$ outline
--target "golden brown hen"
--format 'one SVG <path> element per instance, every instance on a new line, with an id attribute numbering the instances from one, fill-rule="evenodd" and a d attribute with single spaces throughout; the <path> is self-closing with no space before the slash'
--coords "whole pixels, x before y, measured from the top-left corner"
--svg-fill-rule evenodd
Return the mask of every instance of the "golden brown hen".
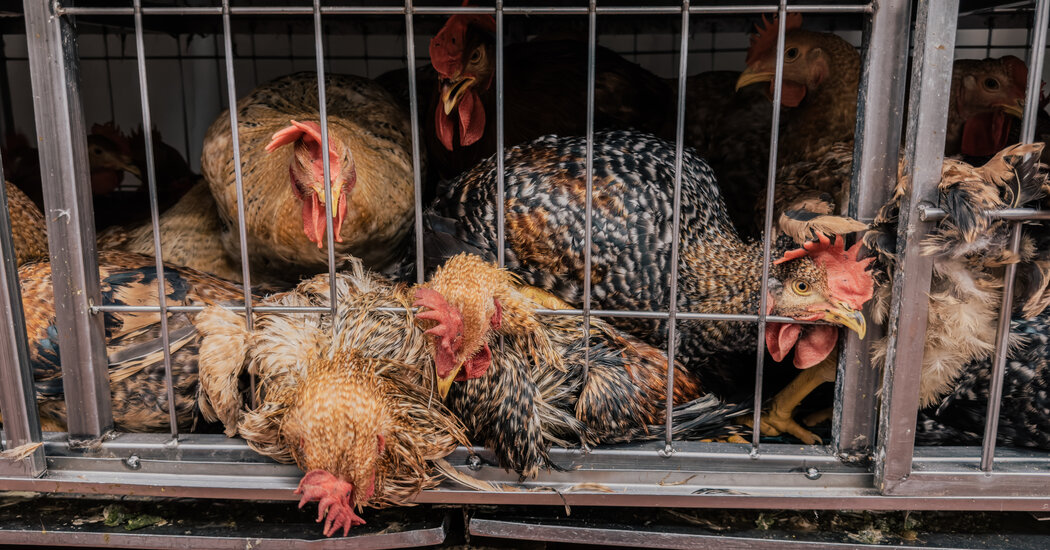
<path id="1" fill-rule="evenodd" d="M 945 156 L 964 155 L 968 157 L 990 157 L 1007 146 L 1012 126 L 1019 126 L 1018 120 L 1023 114 L 1027 84 L 1028 71 L 1024 62 L 1015 56 L 977 60 L 960 59 L 954 62 L 945 141 Z"/>
<path id="2" fill-rule="evenodd" d="M 820 233 L 830 236 L 864 230 L 867 225 L 842 215 L 848 199 L 850 181 L 848 169 L 843 179 L 834 170 L 819 178 L 799 178 L 800 169 L 791 165 L 801 162 L 822 165 L 828 156 L 837 157 L 847 150 L 851 158 L 856 121 L 857 93 L 860 74 L 860 55 L 853 46 L 835 34 L 808 31 L 801 28 L 801 14 L 790 14 L 786 20 L 782 93 L 783 110 L 778 153 L 774 219 L 775 228 L 800 244 Z M 766 23 L 752 39 L 746 62 L 747 66 L 737 81 L 737 89 L 754 84 L 765 84 L 772 98 L 775 74 L 778 20 Z M 757 216 L 760 226 L 765 220 L 764 202 L 759 201 Z"/>
<path id="3" fill-rule="evenodd" d="M 462 426 L 441 404 L 433 386 L 434 373 L 422 329 L 417 328 L 411 308 L 412 289 L 394 284 L 364 270 L 356 260 L 349 270 L 337 274 L 341 329 L 334 334 L 330 315 L 272 312 L 259 314 L 252 333 L 246 330 L 242 315 L 217 307 L 208 308 L 194 320 L 203 338 L 200 357 L 202 390 L 208 397 L 205 418 L 222 420 L 228 436 L 241 435 L 254 450 L 282 462 L 294 462 L 307 473 L 299 487 L 304 503 L 320 499 L 319 522 L 324 518 L 326 536 L 364 522 L 353 512 L 365 506 L 380 507 L 409 504 L 413 495 L 440 482 L 431 461 L 447 456 L 458 444 L 467 445 Z M 262 305 L 317 306 L 329 302 L 329 278 L 324 273 L 302 283 L 294 290 L 266 297 Z M 246 370 L 257 377 L 254 406 L 247 407 L 237 379 Z M 382 308 L 410 308 L 402 313 Z"/>
<path id="4" fill-rule="evenodd" d="M 413 198 L 413 174 L 408 117 L 390 94 L 379 85 L 362 77 L 326 74 L 326 89 L 332 198 L 324 196 L 323 158 L 316 73 L 303 72 L 285 76 L 261 85 L 237 103 L 248 249 L 253 267 L 273 271 L 321 271 L 327 267 L 326 216 L 332 218 L 337 254 L 351 254 L 362 259 L 368 267 L 379 269 L 397 256 L 398 247 L 411 225 Z M 211 189 L 221 215 L 229 227 L 237 228 L 237 204 L 232 137 L 228 112 L 222 112 L 208 130 L 203 147 L 202 172 Z M 225 233 L 223 242 L 231 256 L 239 255 L 239 241 L 236 230 Z"/>
<path id="5" fill-rule="evenodd" d="M 42 213 L 38 207 L 30 200 L 28 196 L 12 183 L 4 181 L 8 210 L 10 219 L 12 240 L 14 245 L 16 260 L 19 266 L 29 261 L 34 260 L 44 259 L 48 256 L 46 224 Z"/>

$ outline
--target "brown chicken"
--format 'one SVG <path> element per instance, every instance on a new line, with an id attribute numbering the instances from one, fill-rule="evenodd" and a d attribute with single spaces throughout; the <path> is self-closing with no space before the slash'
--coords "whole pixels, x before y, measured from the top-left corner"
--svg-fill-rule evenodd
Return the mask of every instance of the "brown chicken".
<path id="1" fill-rule="evenodd" d="M 11 234 L 18 266 L 30 261 L 48 258 L 47 237 L 47 232 L 45 220 L 41 211 L 20 189 L 10 182 L 5 181 L 5 191 L 11 227 Z"/>
<path id="2" fill-rule="evenodd" d="M 349 270 L 337 274 L 341 329 L 334 335 L 329 315 L 274 312 L 258 314 L 253 333 L 246 330 L 242 315 L 220 308 L 208 308 L 194 320 L 203 338 L 200 357 L 202 391 L 209 397 L 206 418 L 222 420 L 228 436 L 241 435 L 254 450 L 282 462 L 294 462 L 307 473 L 300 483 L 301 504 L 319 499 L 319 521 L 325 519 L 326 536 L 364 522 L 353 510 L 408 504 L 413 495 L 440 482 L 431 462 L 449 454 L 457 445 L 468 445 L 461 424 L 447 411 L 435 394 L 433 366 L 422 329 L 416 327 L 414 314 L 377 308 L 411 308 L 412 289 L 394 284 L 364 270 L 356 259 Z M 294 290 L 266 297 L 261 305 L 314 306 L 329 303 L 329 278 L 324 273 L 302 283 Z M 257 377 L 254 407 L 247 406 L 237 379 L 246 370 Z"/>
<path id="3" fill-rule="evenodd" d="M 835 34 L 808 31 L 801 28 L 802 20 L 800 13 L 787 16 L 781 103 L 783 107 L 778 154 L 774 219 L 775 229 L 788 235 L 798 243 L 814 238 L 816 234 L 838 235 L 867 229 L 866 225 L 843 215 L 849 193 L 850 177 L 838 178 L 833 173 L 817 178 L 798 178 L 798 170 L 787 168 L 798 162 L 824 164 L 826 155 L 837 156 L 848 150 L 851 158 L 856 121 L 857 93 L 860 74 L 860 55 L 853 46 Z M 737 81 L 737 89 L 756 84 L 766 85 L 769 98 L 773 95 L 778 22 L 766 23 L 752 38 L 746 61 L 747 65 Z M 763 225 L 765 217 L 764 202 L 759 199 L 757 213 L 758 225 Z"/>
<path id="4" fill-rule="evenodd" d="M 1028 71 L 1024 62 L 1013 55 L 995 59 L 973 60 L 962 59 L 954 61 L 945 142 L 945 156 L 964 155 L 968 157 L 990 157 L 1007 146 L 1012 126 L 1019 126 L 1019 119 L 1023 114 L 1027 84 Z"/>
<path id="5" fill-rule="evenodd" d="M 108 312 L 103 314 L 114 420 L 116 429 L 132 432 L 162 431 L 169 429 L 168 396 L 166 389 L 159 313 Z M 50 263 L 45 261 L 25 264 L 19 270 L 31 362 L 41 417 L 55 429 L 62 429 L 66 418 L 62 372 L 58 351 L 61 345 L 56 328 Z M 179 429 L 185 431 L 200 427 L 201 409 L 208 405 L 198 402 L 198 348 L 200 340 L 187 314 L 169 314 L 168 325 L 172 356 L 171 361 Z M 157 274 L 154 257 L 105 251 L 99 254 L 99 269 L 102 286 L 102 305 L 144 306 L 157 304 Z M 196 305 L 238 302 L 244 297 L 241 289 L 235 285 L 190 269 L 166 267 L 164 277 L 168 305 Z"/>
<path id="6" fill-rule="evenodd" d="M 163 261 L 168 264 L 192 268 L 234 282 L 242 283 L 242 269 L 236 256 L 230 256 L 222 242 L 223 236 L 229 229 L 219 215 L 214 200 L 206 183 L 200 182 L 160 216 L 159 221 Z M 110 227 L 99 235 L 97 245 L 100 250 L 109 249 L 148 255 L 155 255 L 152 223 L 146 222 L 129 228 L 118 226 Z M 253 283 L 265 282 L 266 278 L 259 280 L 253 279 Z"/>
<path id="7" fill-rule="evenodd" d="M 495 20 L 489 15 L 453 15 L 430 43 L 429 50 L 432 64 L 438 74 L 438 82 L 431 93 L 429 114 L 425 115 L 428 154 L 440 176 L 448 180 L 471 168 L 479 161 L 496 152 Z M 504 91 L 505 143 L 507 147 L 547 134 L 582 135 L 586 130 L 587 46 L 582 40 L 536 40 L 508 45 L 504 49 Z M 668 133 L 673 127 L 673 90 L 663 80 L 606 48 L 597 47 L 595 61 L 594 128 L 633 128 L 655 133 Z"/>
<path id="8" fill-rule="evenodd" d="M 305 72 L 284 76 L 262 85 L 237 102 L 248 247 L 252 267 L 283 273 L 326 269 L 326 217 L 332 217 L 337 254 L 357 255 L 369 267 L 379 269 L 398 256 L 399 245 L 411 226 L 413 201 L 413 175 L 408 117 L 391 95 L 375 82 L 361 77 L 327 74 L 326 89 L 332 197 L 324 197 L 323 159 L 316 73 Z M 237 228 L 237 203 L 229 113 L 224 111 L 209 128 L 203 145 L 202 171 L 227 226 Z M 225 232 L 223 242 L 231 256 L 239 255 L 238 231 Z"/>

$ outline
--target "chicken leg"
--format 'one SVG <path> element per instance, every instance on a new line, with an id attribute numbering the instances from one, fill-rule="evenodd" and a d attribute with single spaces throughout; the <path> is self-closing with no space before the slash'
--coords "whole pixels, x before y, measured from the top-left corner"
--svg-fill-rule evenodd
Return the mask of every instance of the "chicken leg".
<path id="1" fill-rule="evenodd" d="M 318 501 L 318 522 L 325 521 L 324 530 L 325 536 L 330 536 L 335 533 L 341 528 L 345 537 L 348 533 L 349 529 L 356 525 L 362 525 L 366 522 L 354 513 L 350 500 L 354 487 L 349 483 L 338 478 L 323 470 L 312 470 L 303 477 L 295 494 L 303 494 L 298 508 L 303 507 L 307 502 Z"/>
<path id="2" fill-rule="evenodd" d="M 806 444 L 822 443 L 821 439 L 794 420 L 793 413 L 804 398 L 823 383 L 835 381 L 838 356 L 837 351 L 830 354 L 818 364 L 808 369 L 802 370 L 797 377 L 775 396 L 761 418 L 761 434 L 774 436 L 786 433 L 798 438 Z M 745 425 L 751 426 L 752 418 L 743 419 Z"/>

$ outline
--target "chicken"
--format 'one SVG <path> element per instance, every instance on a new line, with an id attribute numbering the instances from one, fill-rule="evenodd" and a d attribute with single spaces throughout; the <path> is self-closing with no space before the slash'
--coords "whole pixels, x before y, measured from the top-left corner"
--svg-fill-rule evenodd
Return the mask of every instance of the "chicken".
<path id="1" fill-rule="evenodd" d="M 1019 263 L 1010 351 L 1004 387 L 999 436 L 1000 443 L 1048 448 L 1048 426 L 1047 376 L 1046 307 L 1050 301 L 1050 247 L 1045 246 L 1050 234 L 1042 225 L 1025 226 L 1020 256 L 1009 253 L 1009 224 L 983 215 L 984 210 L 1021 207 L 1044 199 L 1050 189 L 1045 165 L 1036 163 L 1043 147 L 1042 143 L 1012 146 L 1000 152 L 984 166 L 976 168 L 960 161 L 945 159 L 942 171 L 939 204 L 949 215 L 922 243 L 921 253 L 934 257 L 934 273 L 929 294 L 929 309 L 919 391 L 921 405 L 917 442 L 965 444 L 978 442 L 982 436 L 996 329 L 1002 295 L 1004 266 Z M 907 182 L 901 177 L 895 198 L 881 210 L 876 227 L 865 236 L 865 245 L 878 252 L 883 274 L 892 282 L 895 252 L 897 210 Z M 873 310 L 877 321 L 886 319 L 891 285 L 881 285 Z M 875 344 L 876 361 L 885 359 L 887 340 Z"/>
<path id="2" fill-rule="evenodd" d="M 402 239 L 408 234 L 413 214 L 413 175 L 408 118 L 391 95 L 374 82 L 361 77 L 327 74 L 326 89 L 332 198 L 325 198 L 316 73 L 301 72 L 267 82 L 237 102 L 248 250 L 253 267 L 285 273 L 317 272 L 327 268 L 326 217 L 332 217 L 337 254 L 353 254 L 377 270 L 397 256 Z M 237 227 L 237 199 L 229 114 L 224 111 L 209 128 L 203 145 L 202 170 L 224 220 L 231 229 Z M 224 233 L 223 242 L 231 257 L 239 254 L 238 232 Z"/>
<path id="3" fill-rule="evenodd" d="M 1019 120 L 1023 113 L 1027 84 L 1028 71 L 1024 62 L 1015 56 L 977 60 L 962 59 L 954 61 L 945 142 L 945 156 L 963 155 L 967 157 L 991 157 L 1011 143 L 1015 143 L 1020 140 L 1008 141 L 1012 128 L 1020 128 Z"/>
<path id="4" fill-rule="evenodd" d="M 539 317 L 537 308 L 569 309 L 568 304 L 538 289 L 518 285 L 511 274 L 473 255 L 461 254 L 449 259 L 416 294 L 416 306 L 426 309 L 416 317 L 437 322 L 425 332 L 432 336 L 439 392 L 449 391 L 448 405 L 465 423 L 473 439 L 494 450 L 500 466 L 516 471 L 522 480 L 533 477 L 543 468 L 562 469 L 552 462 L 547 451 L 553 445 L 569 447 L 652 439 L 664 436 L 667 357 L 660 351 L 621 333 L 600 319 L 592 319 L 589 339 L 591 362 L 586 374 L 584 327 L 582 317 Z M 702 391 L 697 375 L 676 366 L 674 396 L 675 409 L 675 437 L 699 438 L 722 433 L 728 418 L 745 413 L 746 409 L 726 404 Z M 479 315 L 490 322 L 468 326 L 461 320 Z M 465 377 L 461 384 L 451 383 Z"/>
<path id="5" fill-rule="evenodd" d="M 856 123 L 857 93 L 860 74 L 860 55 L 853 46 L 835 34 L 808 31 L 801 28 L 801 14 L 791 14 L 786 19 L 783 79 L 781 100 L 783 108 L 777 163 L 777 172 L 773 219 L 777 229 L 800 243 L 813 238 L 819 233 L 835 235 L 865 230 L 867 225 L 843 215 L 848 201 L 850 180 L 848 170 L 845 178 L 837 178 L 835 171 L 818 178 L 798 178 L 799 170 L 790 168 L 798 162 L 824 164 L 828 156 L 836 157 L 846 150 L 852 157 L 853 137 Z M 775 76 L 778 20 L 766 22 L 752 38 L 746 61 L 747 66 L 736 83 L 737 89 L 756 84 L 765 85 L 772 98 Z M 759 200 L 756 225 L 764 226 L 765 214 L 764 201 Z"/>
<path id="6" fill-rule="evenodd" d="M 384 308 L 411 308 L 412 290 L 365 271 L 356 259 L 348 270 L 336 274 L 340 309 L 339 329 L 334 336 L 329 315 L 276 312 L 258 313 L 253 332 L 247 332 L 242 315 L 217 307 L 208 308 L 194 319 L 203 338 L 200 357 L 203 392 L 208 396 L 205 418 L 222 420 L 228 436 L 241 435 L 254 450 L 282 462 L 294 462 L 307 473 L 299 487 L 303 502 L 320 500 L 318 522 L 325 518 L 326 536 L 364 522 L 353 512 L 367 506 L 407 505 L 413 495 L 440 482 L 430 462 L 448 455 L 457 445 L 467 445 L 462 426 L 434 396 L 433 369 L 422 330 L 416 327 L 413 312 L 394 312 Z M 266 297 L 260 305 L 315 306 L 329 303 L 329 275 L 323 274 L 303 282 L 293 290 Z M 237 379 L 246 370 L 257 377 L 254 406 L 246 407 Z"/>
<path id="7" fill-rule="evenodd" d="M 627 309 L 657 311 L 667 309 L 670 269 L 679 269 L 678 311 L 743 314 L 758 314 L 762 257 L 762 244 L 741 241 L 730 222 L 709 166 L 686 149 L 683 154 L 681 228 L 678 266 L 671 266 L 671 231 L 675 146 L 652 136 L 631 132 L 596 132 L 594 143 L 592 265 L 592 298 L 597 307 L 609 310 Z M 584 211 L 584 139 L 547 136 L 508 150 L 505 160 L 506 265 L 526 283 L 548 290 L 572 305 L 582 304 Z M 859 309 L 871 297 L 873 282 L 866 268 L 870 260 L 856 260 L 857 247 L 845 250 L 842 242 L 824 239 L 793 251 L 781 240 L 774 251 L 778 260 L 770 267 L 768 313 L 803 320 L 824 320 L 865 333 L 865 321 Z M 453 182 L 425 216 L 429 228 L 427 249 L 430 266 L 463 250 L 492 258 L 496 253 L 495 159 L 489 159 Z M 727 396 L 741 389 L 739 371 L 712 359 L 720 354 L 753 351 L 757 328 L 751 323 L 711 321 L 679 321 L 679 356 L 688 370 L 697 374 L 707 390 Z M 788 324 L 766 330 L 767 345 L 782 358 L 795 349 L 794 365 L 803 369 L 821 362 L 834 347 L 838 330 L 828 325 L 804 326 Z M 620 318 L 613 323 L 661 349 L 667 345 L 665 321 Z M 788 418 L 781 421 L 785 428 L 801 433 L 806 431 Z M 730 381 L 730 387 L 717 388 L 717 380 Z"/>
<path id="8" fill-rule="evenodd" d="M 429 44 L 430 59 L 440 78 L 431 95 L 429 115 L 425 117 L 428 154 L 439 175 L 446 179 L 456 177 L 496 151 L 495 21 L 491 16 L 458 14 L 451 17 Z M 536 40 L 508 45 L 503 49 L 505 141 L 507 147 L 550 133 L 561 135 L 581 135 L 585 133 L 587 105 L 587 44 L 581 40 Z M 595 54 L 594 128 L 634 128 L 655 133 L 670 133 L 673 129 L 673 89 L 658 77 L 606 48 L 597 47 Z"/>
<path id="9" fill-rule="evenodd" d="M 29 261 L 48 258 L 47 233 L 45 220 L 41 211 L 20 189 L 10 182 L 5 181 L 6 198 L 12 237 L 17 265 L 21 265 Z"/>
<path id="10" fill-rule="evenodd" d="M 208 186 L 203 182 L 199 182 L 174 205 L 160 215 L 159 220 L 161 238 L 162 258 L 168 264 L 192 268 L 237 283 L 242 283 L 242 272 L 239 260 L 228 253 L 222 242 L 223 235 L 230 230 L 220 217 Z M 113 226 L 98 235 L 97 245 L 100 250 L 107 249 L 150 255 L 155 255 L 152 223 L 146 222 L 130 227 Z M 261 281 L 253 279 L 253 284 Z"/>
<path id="11" fill-rule="evenodd" d="M 109 367 L 110 386 L 115 427 L 120 431 L 137 432 L 163 431 L 169 429 L 168 395 L 166 390 L 159 313 L 108 312 L 103 314 Z M 56 329 L 50 262 L 24 264 L 19 270 L 30 355 L 41 418 L 59 427 L 64 425 L 66 417 L 61 366 L 58 353 L 60 343 Z M 102 252 L 99 256 L 99 268 L 102 285 L 102 305 L 157 305 L 157 278 L 155 261 L 153 257 L 117 252 Z M 172 356 L 171 361 L 179 429 L 185 431 L 193 430 L 200 422 L 200 406 L 198 402 L 198 348 L 200 341 L 188 315 L 169 314 L 168 325 Z M 170 267 L 164 270 L 167 305 L 199 305 L 210 303 L 236 302 L 243 299 L 243 291 L 235 285 L 193 270 Z"/>

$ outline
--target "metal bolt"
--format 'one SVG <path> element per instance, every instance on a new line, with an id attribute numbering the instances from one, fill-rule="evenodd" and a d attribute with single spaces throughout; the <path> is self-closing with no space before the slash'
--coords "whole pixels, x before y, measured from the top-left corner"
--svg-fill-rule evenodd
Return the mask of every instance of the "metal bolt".
<path id="1" fill-rule="evenodd" d="M 133 470 L 137 470 L 141 468 L 141 458 L 137 455 L 131 455 L 123 461 L 126 467 Z"/>
<path id="2" fill-rule="evenodd" d="M 810 467 L 806 469 L 805 477 L 810 480 L 816 480 L 820 478 L 823 474 L 815 467 Z"/>
<path id="3" fill-rule="evenodd" d="M 468 457 L 467 461 L 467 465 L 469 469 L 473 471 L 479 471 L 482 467 L 482 463 L 481 458 L 473 454 Z"/>

